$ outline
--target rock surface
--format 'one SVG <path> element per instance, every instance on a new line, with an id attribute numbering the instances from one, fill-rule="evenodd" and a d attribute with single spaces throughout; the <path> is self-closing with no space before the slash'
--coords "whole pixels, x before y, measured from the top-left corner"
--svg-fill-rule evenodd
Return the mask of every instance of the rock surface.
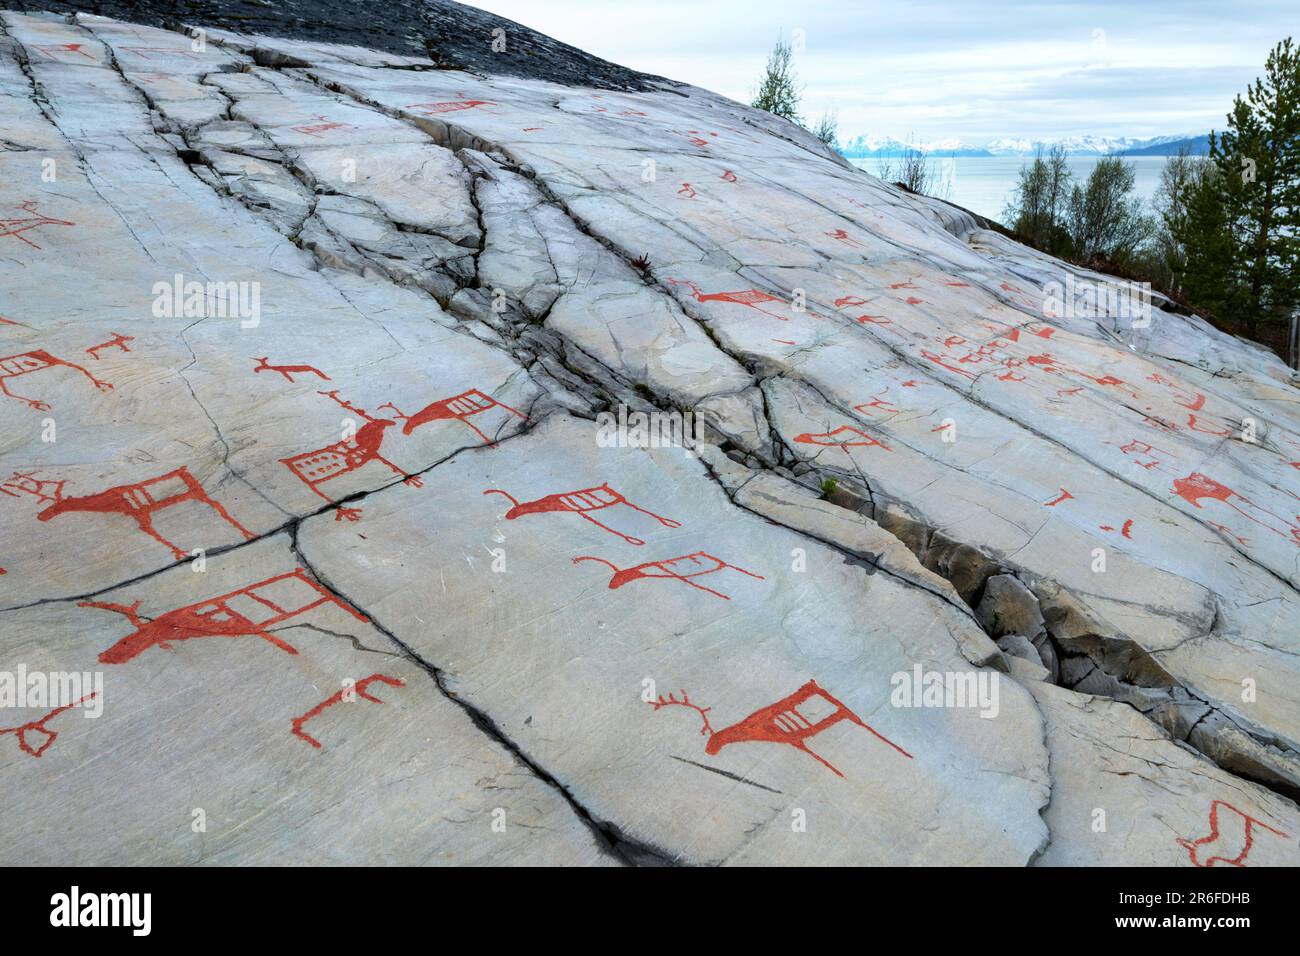
<path id="1" fill-rule="evenodd" d="M 201 43 L 179 23 L 4 12 L 0 47 L 0 673 L 101 672 L 100 716 L 46 705 L 0 706 L 0 772 L 10 780 L 1 863 L 691 863 L 1296 865 L 1300 832 L 1300 389 L 1276 358 L 1159 306 L 1145 324 L 1088 302 L 1115 283 L 1017 246 L 949 205 L 903 193 L 847 166 L 801 129 L 704 91 L 643 76 L 560 48 L 532 70 L 439 33 L 464 7 L 424 4 L 420 36 L 362 46 L 218 29 L 209 3 Z M 635 417 L 696 424 L 696 442 L 644 442 L 608 426 Z"/>

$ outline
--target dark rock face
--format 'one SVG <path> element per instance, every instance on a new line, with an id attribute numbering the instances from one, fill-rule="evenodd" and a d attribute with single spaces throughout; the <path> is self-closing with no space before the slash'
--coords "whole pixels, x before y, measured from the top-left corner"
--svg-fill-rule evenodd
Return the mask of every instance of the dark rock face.
<path id="1" fill-rule="evenodd" d="M 430 57 L 436 63 L 450 67 L 596 88 L 645 91 L 656 78 L 613 64 L 494 14 L 447 0 L 386 0 L 381 5 L 363 0 L 111 0 L 69 3 L 65 0 L 10 0 L 5 7 L 22 12 L 84 12 L 157 26 L 173 26 L 178 23 L 301 40 L 356 45 L 400 55 Z M 493 52 L 492 43 L 495 29 L 505 30 L 505 51 Z"/>

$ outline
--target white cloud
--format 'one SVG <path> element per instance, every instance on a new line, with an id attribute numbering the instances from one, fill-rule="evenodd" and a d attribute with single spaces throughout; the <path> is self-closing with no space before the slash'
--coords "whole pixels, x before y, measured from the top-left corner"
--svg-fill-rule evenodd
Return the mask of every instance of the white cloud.
<path id="1" fill-rule="evenodd" d="M 1185 0 L 1176 6 L 1120 0 L 1060 3 L 1001 0 L 905 3 L 879 0 L 616 0 L 476 0 L 472 3 L 614 62 L 702 86 L 737 99 L 747 100 L 773 41 L 802 28 L 807 49 L 796 58 L 808 116 L 833 107 L 839 114 L 841 133 L 933 139 L 955 136 L 974 143 L 1001 136 L 1048 137 L 1091 133 L 1139 136 L 1199 131 L 1220 126 L 1234 96 L 1260 73 L 1269 48 L 1284 36 L 1287 11 L 1295 18 L 1294 0 Z"/>

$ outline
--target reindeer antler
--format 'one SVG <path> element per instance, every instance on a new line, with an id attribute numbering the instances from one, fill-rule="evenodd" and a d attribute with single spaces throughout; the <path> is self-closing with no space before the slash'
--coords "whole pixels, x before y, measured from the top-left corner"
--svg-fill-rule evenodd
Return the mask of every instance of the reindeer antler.
<path id="1" fill-rule="evenodd" d="M 701 716 L 703 723 L 700 733 L 703 736 L 712 736 L 714 732 L 706 715 L 712 708 L 702 708 L 689 701 L 689 697 L 684 690 L 680 690 L 681 698 L 679 699 L 670 693 L 666 698 L 661 694 L 656 701 L 648 701 L 656 711 L 669 706 L 683 706 L 696 711 Z"/>
<path id="2" fill-rule="evenodd" d="M 498 494 L 505 497 L 515 506 L 519 506 L 519 501 L 510 494 L 500 489 L 488 489 L 483 492 L 484 495 L 493 494 Z"/>
<path id="3" fill-rule="evenodd" d="M 143 622 L 138 613 L 141 603 L 139 599 L 128 606 L 114 603 L 98 602 L 79 602 L 78 606 L 113 611 L 127 617 L 133 626 L 140 627 Z"/>

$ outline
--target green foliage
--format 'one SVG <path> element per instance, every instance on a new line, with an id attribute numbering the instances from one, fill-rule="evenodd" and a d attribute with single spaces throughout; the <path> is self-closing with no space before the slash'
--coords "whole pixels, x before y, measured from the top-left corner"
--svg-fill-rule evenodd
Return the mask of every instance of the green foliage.
<path id="1" fill-rule="evenodd" d="M 832 149 L 837 149 L 838 118 L 834 110 L 827 110 L 822 116 L 809 130 L 824 144 Z"/>
<path id="2" fill-rule="evenodd" d="M 1016 232 L 1027 238 L 1036 247 L 1058 256 L 1070 253 L 1068 238 L 1063 225 L 1072 178 L 1064 148 L 1057 145 L 1045 156 L 1040 150 L 1032 164 L 1022 167 L 1018 183 L 1003 215 Z"/>
<path id="3" fill-rule="evenodd" d="M 762 79 L 751 103 L 754 108 L 763 110 L 797 123 L 800 119 L 798 110 L 802 91 L 798 84 L 792 61 L 793 53 L 791 45 L 779 39 L 769 56 Z"/>
<path id="4" fill-rule="evenodd" d="M 1186 250 L 1185 290 L 1194 303 L 1253 338 L 1277 339 L 1300 305 L 1300 52 L 1289 37 L 1274 48 L 1266 62 L 1265 75 L 1234 101 L 1225 132 L 1211 138 L 1210 162 L 1213 169 L 1191 188 L 1186 205 L 1186 216 L 1176 236 Z"/>

